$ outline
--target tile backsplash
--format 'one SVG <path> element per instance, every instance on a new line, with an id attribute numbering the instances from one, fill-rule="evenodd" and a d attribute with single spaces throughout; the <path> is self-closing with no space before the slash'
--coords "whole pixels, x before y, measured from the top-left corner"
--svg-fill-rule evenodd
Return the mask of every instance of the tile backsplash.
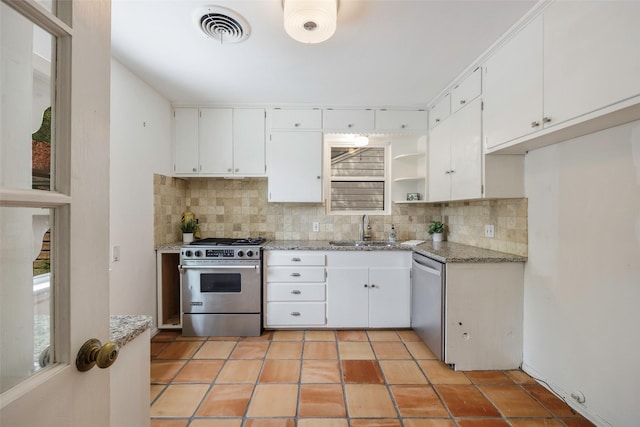
<path id="1" fill-rule="evenodd" d="M 210 178 L 185 180 L 155 174 L 154 179 L 154 236 L 156 245 L 179 241 L 181 237 L 177 224 L 183 211 L 191 210 L 199 220 L 202 237 L 264 237 L 271 240 L 354 240 L 359 238 L 360 215 L 326 215 L 324 204 L 267 203 L 267 178 L 235 180 Z M 392 215 L 369 215 L 373 240 L 386 240 L 392 223 L 396 228 L 398 241 L 415 239 L 428 240 L 427 225 L 432 220 L 442 220 L 447 226 L 447 240 L 527 256 L 527 199 L 509 199 L 505 200 L 462 202 L 440 204 L 392 204 Z M 484 238 L 484 224 L 495 224 L 495 239 Z M 319 222 L 319 232 L 312 231 L 313 222 Z"/>

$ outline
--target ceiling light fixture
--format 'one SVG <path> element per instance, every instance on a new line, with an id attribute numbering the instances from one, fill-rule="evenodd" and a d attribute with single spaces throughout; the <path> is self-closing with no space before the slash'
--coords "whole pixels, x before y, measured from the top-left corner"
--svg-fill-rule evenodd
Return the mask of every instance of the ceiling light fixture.
<path id="1" fill-rule="evenodd" d="M 337 24 L 337 0 L 283 0 L 284 8 L 284 26 L 286 31 L 289 36 L 298 41 L 304 43 L 319 43 L 325 41 L 331 37 L 335 32 Z"/>
<path id="2" fill-rule="evenodd" d="M 369 144 L 369 138 L 365 135 L 357 135 L 354 139 L 354 143 L 355 145 L 360 147 L 365 146 Z"/>

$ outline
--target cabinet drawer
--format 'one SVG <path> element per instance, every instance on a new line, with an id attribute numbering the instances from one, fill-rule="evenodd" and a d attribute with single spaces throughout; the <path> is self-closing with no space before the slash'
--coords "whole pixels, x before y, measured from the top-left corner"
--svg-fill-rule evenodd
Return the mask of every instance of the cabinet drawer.
<path id="1" fill-rule="evenodd" d="M 435 104 L 431 107 L 429 115 L 429 119 L 430 129 L 432 129 L 438 125 L 443 122 L 450 116 L 451 112 L 451 98 L 450 94 L 447 94 Z"/>
<path id="2" fill-rule="evenodd" d="M 267 267 L 267 271 L 266 278 L 267 282 L 325 282 L 325 271 L 323 267 Z"/>
<path id="3" fill-rule="evenodd" d="M 297 130 L 306 129 L 322 129 L 322 111 L 313 109 L 305 110 L 289 110 L 273 109 L 271 115 L 271 129 L 293 129 Z"/>
<path id="4" fill-rule="evenodd" d="M 289 326 L 300 325 L 323 325 L 326 323 L 325 308 L 325 302 L 319 302 L 293 303 L 285 302 L 267 302 L 266 319 L 267 326 L 285 325 Z"/>
<path id="5" fill-rule="evenodd" d="M 283 252 L 268 252 L 266 258 L 267 265 L 294 266 L 325 266 L 325 255 L 321 253 L 315 254 L 304 254 L 288 251 Z"/>
<path id="6" fill-rule="evenodd" d="M 413 130 L 424 131 L 428 128 L 428 115 L 426 111 L 384 110 L 378 110 L 376 113 L 376 122 L 375 126 L 376 130 L 415 131 Z"/>
<path id="7" fill-rule="evenodd" d="M 303 284 L 283 283 L 268 283 L 267 288 L 267 301 L 325 301 L 325 283 L 307 283 Z"/>

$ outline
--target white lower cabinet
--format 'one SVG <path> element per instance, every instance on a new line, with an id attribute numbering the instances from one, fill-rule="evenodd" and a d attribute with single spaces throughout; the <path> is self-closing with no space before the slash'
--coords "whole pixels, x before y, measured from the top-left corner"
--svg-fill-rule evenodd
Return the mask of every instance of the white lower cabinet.
<path id="1" fill-rule="evenodd" d="M 325 254 L 321 252 L 292 250 L 294 251 L 265 251 L 264 290 L 265 311 L 264 318 L 264 324 L 265 328 L 282 327 L 322 327 L 326 325 L 326 315 Z"/>
<path id="2" fill-rule="evenodd" d="M 410 327 L 410 273 L 411 251 L 350 252 L 338 251 L 328 253 L 327 258 L 327 326 L 333 328 L 357 328 L 361 327 L 384 328 Z"/>
<path id="3" fill-rule="evenodd" d="M 445 328 L 445 363 L 454 365 L 456 370 L 495 370 L 516 369 L 522 364 L 523 350 L 523 308 L 524 288 L 523 284 L 524 268 L 523 263 L 446 263 Z"/>

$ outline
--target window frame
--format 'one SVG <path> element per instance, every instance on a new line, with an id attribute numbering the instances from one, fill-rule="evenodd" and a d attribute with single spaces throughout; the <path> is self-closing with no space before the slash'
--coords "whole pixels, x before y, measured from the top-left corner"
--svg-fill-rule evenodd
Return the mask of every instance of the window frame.
<path id="1" fill-rule="evenodd" d="M 53 13 L 34 0 L 0 0 L 5 5 L 13 9 L 33 24 L 38 26 L 55 38 L 55 51 L 52 59 L 51 80 L 51 102 L 52 110 L 51 129 L 52 151 L 51 178 L 52 186 L 51 191 L 5 187 L 0 187 L 0 206 L 5 207 L 36 208 L 48 208 L 51 212 L 51 233 L 53 237 L 51 252 L 51 288 L 53 301 L 51 322 L 52 334 L 52 364 L 25 378 L 15 386 L 2 393 L 2 408 L 34 388 L 71 363 L 70 308 L 70 261 L 71 221 L 70 217 L 72 201 L 71 190 L 71 120 L 72 42 L 73 30 L 66 22 L 71 22 L 72 2 L 54 2 Z"/>
<path id="2" fill-rule="evenodd" d="M 324 184 L 323 186 L 326 214 L 331 215 L 391 215 L 391 141 L 373 136 L 369 136 L 369 143 L 367 147 L 376 147 L 384 149 L 384 177 L 375 176 L 371 177 L 366 176 L 348 177 L 331 175 L 331 151 L 332 147 L 351 148 L 362 148 L 355 145 L 353 141 L 355 135 L 347 134 L 324 134 L 323 159 L 323 168 Z M 384 210 L 333 210 L 331 207 L 331 195 L 332 183 L 335 181 L 377 181 L 384 182 Z"/>

